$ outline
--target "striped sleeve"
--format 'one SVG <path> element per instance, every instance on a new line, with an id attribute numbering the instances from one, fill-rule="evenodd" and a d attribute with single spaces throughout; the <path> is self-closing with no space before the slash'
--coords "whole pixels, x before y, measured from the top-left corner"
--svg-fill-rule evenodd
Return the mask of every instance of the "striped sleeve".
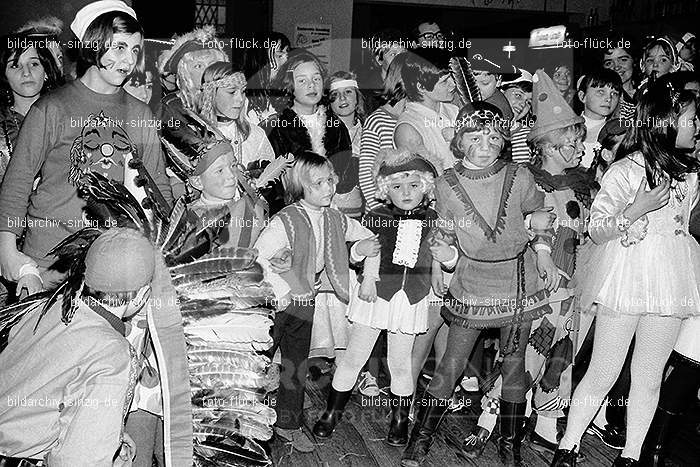
<path id="1" fill-rule="evenodd" d="M 366 212 L 381 206 L 381 203 L 377 201 L 374 197 L 377 187 L 373 175 L 374 162 L 380 150 L 393 148 L 393 131 L 397 120 L 387 112 L 380 109 L 369 117 L 365 123 L 362 133 L 359 166 L 359 182 L 360 188 L 366 201 Z"/>

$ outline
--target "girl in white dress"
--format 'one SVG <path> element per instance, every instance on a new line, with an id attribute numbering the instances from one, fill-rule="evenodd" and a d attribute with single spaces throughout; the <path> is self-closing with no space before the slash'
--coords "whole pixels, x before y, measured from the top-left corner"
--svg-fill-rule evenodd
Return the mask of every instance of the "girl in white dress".
<path id="1" fill-rule="evenodd" d="M 600 191 L 592 204 L 589 231 L 595 247 L 590 261 L 582 267 L 582 310 L 596 305 L 596 333 L 590 367 L 573 395 L 567 429 L 552 462 L 553 466 L 576 466 L 575 452 L 585 430 L 620 373 L 632 338 L 636 340 L 632 358 L 626 444 L 613 466 L 639 466 L 640 451 L 658 401 L 663 371 L 680 331 L 682 320 L 700 314 L 700 248 L 688 231 L 690 211 L 697 199 L 699 161 L 692 156 L 696 131 L 696 107 L 693 94 L 659 81 L 639 102 L 635 126 L 628 131 L 618 153 L 618 159 L 603 176 Z"/>

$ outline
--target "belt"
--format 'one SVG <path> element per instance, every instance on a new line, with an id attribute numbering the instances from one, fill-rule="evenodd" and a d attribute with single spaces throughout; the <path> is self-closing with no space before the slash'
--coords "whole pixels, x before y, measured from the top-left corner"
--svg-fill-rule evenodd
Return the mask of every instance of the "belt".
<path id="1" fill-rule="evenodd" d="M 39 467 L 43 465 L 43 461 L 39 460 L 23 458 L 16 458 L 12 457 L 0 456 L 0 467 Z"/>

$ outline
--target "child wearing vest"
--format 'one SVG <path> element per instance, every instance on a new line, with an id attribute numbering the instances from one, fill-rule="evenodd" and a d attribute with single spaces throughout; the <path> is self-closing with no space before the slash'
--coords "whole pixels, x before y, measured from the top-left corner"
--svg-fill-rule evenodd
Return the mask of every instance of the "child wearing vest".
<path id="1" fill-rule="evenodd" d="M 381 152 L 377 162 L 376 176 L 378 187 L 377 196 L 387 200 L 387 204 L 371 211 L 362 222 L 378 236 L 384 255 L 366 261 L 362 282 L 351 296 L 348 317 L 352 324 L 348 348 L 335 373 L 326 410 L 314 427 L 314 434 L 322 438 L 330 437 L 351 395 L 356 378 L 367 361 L 381 331 L 386 330 L 388 334 L 388 365 L 391 376 L 391 402 L 392 416 L 387 442 L 391 446 L 404 446 L 408 440 L 408 414 L 414 389 L 414 383 L 411 370 L 411 356 L 415 335 L 427 331 L 428 317 L 428 297 L 431 285 L 430 278 L 432 259 L 427 241 L 431 225 L 437 218 L 436 212 L 427 206 L 431 199 L 434 184 L 435 168 L 421 157 L 408 151 L 393 150 Z"/>
<path id="2" fill-rule="evenodd" d="M 358 263 L 368 256 L 376 256 L 379 252 L 379 242 L 370 230 L 330 206 L 338 179 L 329 160 L 315 153 L 303 151 L 298 153 L 288 179 L 287 193 L 292 203 L 273 217 L 256 242 L 254 247 L 259 251 L 258 260 L 264 270 L 266 279 L 272 286 L 278 311 L 274 321 L 272 356 L 279 347 L 282 358 L 281 378 L 276 407 L 277 416 L 276 433 L 288 441 L 299 451 L 310 452 L 315 447 L 301 429 L 303 422 L 303 407 L 306 370 L 314 312 L 314 301 L 322 274 L 326 276 L 338 297 L 347 304 L 349 297 L 349 258 Z M 291 249 L 291 270 L 280 273 L 270 261 L 282 249 Z M 346 242 L 356 242 L 348 253 Z"/>

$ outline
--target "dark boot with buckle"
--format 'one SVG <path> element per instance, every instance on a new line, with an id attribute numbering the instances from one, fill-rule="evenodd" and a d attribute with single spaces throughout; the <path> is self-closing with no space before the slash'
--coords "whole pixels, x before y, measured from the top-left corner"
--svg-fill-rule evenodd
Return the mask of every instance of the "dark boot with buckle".
<path id="1" fill-rule="evenodd" d="M 335 427 L 342 417 L 345 407 L 352 393 L 352 390 L 340 392 L 336 390 L 331 386 L 327 404 L 327 408 L 313 428 L 314 435 L 323 438 L 329 438 L 332 434 L 335 428 Z"/>
<path id="2" fill-rule="evenodd" d="M 386 441 L 388 445 L 398 447 L 406 446 L 408 442 L 408 436 L 409 414 L 412 396 L 400 396 L 390 393 L 391 407 L 391 412 L 392 416 Z"/>
<path id="3" fill-rule="evenodd" d="M 520 467 L 523 465 L 520 451 L 522 439 L 524 434 L 526 402 L 516 403 L 506 401 L 502 399 L 500 401 L 500 414 L 499 418 L 500 434 L 498 441 L 498 451 L 499 457 L 503 465 L 509 467 Z"/>
<path id="4" fill-rule="evenodd" d="M 665 465 L 664 460 L 664 446 L 668 431 L 675 415 L 659 407 L 656 411 L 652 422 L 648 432 L 642 449 L 639 463 L 643 467 L 662 467 Z"/>
<path id="5" fill-rule="evenodd" d="M 418 414 L 415 421 L 408 444 L 404 451 L 401 461 L 402 467 L 418 467 L 424 463 L 433 441 L 433 438 L 448 407 L 450 399 L 438 399 L 426 392 L 423 398 L 415 402 L 419 405 Z"/>
<path id="6" fill-rule="evenodd" d="M 577 463 L 576 445 L 571 450 L 565 449 L 558 449 L 556 450 L 550 467 L 576 467 Z"/>

